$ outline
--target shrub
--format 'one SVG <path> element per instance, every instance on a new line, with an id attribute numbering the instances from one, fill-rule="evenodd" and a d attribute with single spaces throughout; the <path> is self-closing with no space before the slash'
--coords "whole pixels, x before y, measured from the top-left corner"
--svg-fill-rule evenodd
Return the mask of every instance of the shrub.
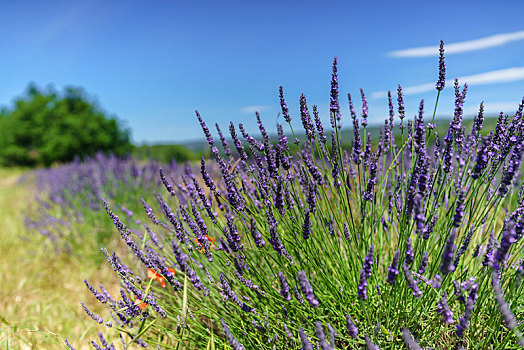
<path id="1" fill-rule="evenodd" d="M 402 88 L 398 88 L 398 111 L 400 135 L 394 136 L 394 106 L 390 95 L 390 113 L 376 148 L 372 148 L 367 135 L 367 102 L 362 91 L 362 116 L 359 120 L 349 99 L 354 135 L 352 150 L 341 150 L 337 61 L 333 65 L 330 111 L 332 132 L 327 137 L 314 107 L 312 116 L 305 97 L 300 96 L 300 117 L 307 137 L 306 141 L 292 140 L 300 145 L 300 152 L 291 160 L 287 138 L 280 124 L 278 143 L 273 146 L 259 117 L 260 141 L 252 137 L 239 124 L 239 129 L 254 157 L 248 158 L 232 122 L 230 128 L 233 145 L 221 142 L 231 156 L 223 158 L 204 121 L 198 116 L 221 175 L 221 180 L 205 171 L 212 162 L 202 163 L 201 178 L 189 173 L 183 176 L 184 186 L 174 186 L 161 174 L 169 199 L 157 195 L 157 210 L 145 206 L 157 234 L 143 239 L 131 231 L 106 203 L 106 208 L 126 244 L 135 254 L 134 261 L 123 262 L 116 253 L 103 252 L 122 282 L 119 298 L 91 288 L 95 296 L 112 310 L 113 319 L 93 318 L 108 322 L 131 341 L 169 348 L 298 349 L 312 349 L 315 343 L 320 349 L 398 347 L 405 343 L 412 347 L 512 347 L 522 344 L 521 328 L 523 284 L 522 239 L 524 224 L 524 192 L 519 171 L 524 144 L 522 104 L 511 120 L 502 114 L 494 131 L 482 138 L 483 106 L 468 133 L 462 125 L 462 109 L 468 86 L 455 83 L 456 100 L 454 116 L 444 137 L 434 132 L 434 120 L 425 124 L 423 101 L 414 120 L 405 120 Z M 291 118 L 281 89 L 282 114 L 292 130 Z M 445 85 L 442 49 L 438 93 Z"/>
<path id="2" fill-rule="evenodd" d="M 26 226 L 48 238 L 55 251 L 71 254 L 81 259 L 94 259 L 100 262 L 104 259 L 97 250 L 102 246 L 113 245 L 117 238 L 112 229 L 112 223 L 107 221 L 105 211 L 101 204 L 103 199 L 110 201 L 129 222 L 128 224 L 138 231 L 143 230 L 146 217 L 141 202 L 134 199 L 142 197 L 146 200 L 154 200 L 153 190 L 162 184 L 157 175 L 161 165 L 155 161 L 148 160 L 139 162 L 134 158 L 120 158 L 113 155 L 107 156 L 99 152 L 94 157 L 83 160 L 77 159 L 72 163 L 50 168 L 38 169 L 29 174 L 35 178 L 38 192 L 34 197 L 39 204 L 36 210 L 26 217 Z M 176 163 L 171 163 L 162 167 L 171 174 L 177 174 L 184 169 Z"/>
<path id="3" fill-rule="evenodd" d="M 14 107 L 10 110 L 4 110 L 0 120 L 0 164 L 8 166 L 17 165 L 31 166 L 40 165 L 48 166 L 54 163 L 72 161 L 75 156 L 92 156 L 99 151 L 110 152 L 122 156 L 131 150 L 131 145 L 129 139 L 129 131 L 123 128 L 116 119 L 108 117 L 93 99 L 88 96 L 82 89 L 74 87 L 66 87 L 60 95 L 51 88 L 43 91 L 34 85 L 29 85 L 25 95 L 15 100 Z"/>

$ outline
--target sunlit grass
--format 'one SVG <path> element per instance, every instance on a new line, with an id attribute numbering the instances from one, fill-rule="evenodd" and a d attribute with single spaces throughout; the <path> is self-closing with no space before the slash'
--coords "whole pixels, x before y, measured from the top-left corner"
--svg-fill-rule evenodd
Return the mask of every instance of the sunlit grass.
<path id="1" fill-rule="evenodd" d="M 0 349 L 59 349 L 63 347 L 63 337 L 69 338 L 76 344 L 85 344 L 80 349 L 87 348 L 88 339 L 102 329 L 85 315 L 79 303 L 80 300 L 89 301 L 94 298 L 83 285 L 83 278 L 104 280 L 107 288 L 111 290 L 118 286 L 118 282 L 113 278 L 109 267 L 105 265 L 101 266 L 91 261 L 78 259 L 66 254 L 56 254 L 46 237 L 40 237 L 33 232 L 28 232 L 24 226 L 24 216 L 31 212 L 31 202 L 35 188 L 29 179 L 19 184 L 18 179 L 24 172 L 19 169 L 0 169 L 0 282 Z M 110 281 L 114 281 L 114 285 L 109 285 Z M 97 312 L 97 308 L 92 309 Z"/>

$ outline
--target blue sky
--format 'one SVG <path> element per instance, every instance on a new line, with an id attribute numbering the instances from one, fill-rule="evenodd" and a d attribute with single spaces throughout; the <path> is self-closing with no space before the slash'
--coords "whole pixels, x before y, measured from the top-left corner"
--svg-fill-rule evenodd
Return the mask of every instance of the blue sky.
<path id="1" fill-rule="evenodd" d="M 359 88 L 363 88 L 369 98 L 371 122 L 380 123 L 388 113 L 384 91 L 395 89 L 398 83 L 412 93 L 406 96 L 408 115 L 415 113 L 420 99 L 425 98 L 428 117 L 436 96 L 435 89 L 425 87 L 435 82 L 438 74 L 437 50 L 423 48 L 438 45 L 441 38 L 449 45 L 447 78 L 464 77 L 463 82 L 471 82 L 465 105 L 466 113 L 474 113 L 481 100 L 485 101 L 488 111 L 513 113 L 524 95 L 524 24 L 517 20 L 524 11 L 524 2 L 520 1 L 331 1 L 65 1 L 36 1 L 2 2 L 0 25 L 0 105 L 10 105 L 14 97 L 21 95 L 30 81 L 42 86 L 52 84 L 59 89 L 66 85 L 81 86 L 96 97 L 105 110 L 121 119 L 131 128 L 135 142 L 182 142 L 203 137 L 193 111 L 198 109 L 208 124 L 220 123 L 225 130 L 229 121 L 242 122 L 252 131 L 256 126 L 254 110 L 258 108 L 269 130 L 273 130 L 279 110 L 278 87 L 283 84 L 294 121 L 298 122 L 298 97 L 304 92 L 310 104 L 318 104 L 323 119 L 328 123 L 330 74 L 333 57 L 338 56 L 341 99 L 346 126 L 350 126 L 346 96 L 348 92 L 355 96 L 359 108 Z M 448 84 L 442 95 L 437 115 L 453 113 L 453 88 Z"/>

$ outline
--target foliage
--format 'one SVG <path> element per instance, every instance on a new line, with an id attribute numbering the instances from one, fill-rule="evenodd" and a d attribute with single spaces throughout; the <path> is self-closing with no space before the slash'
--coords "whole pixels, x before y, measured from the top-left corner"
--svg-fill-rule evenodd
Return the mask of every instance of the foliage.
<path id="1" fill-rule="evenodd" d="M 405 118 L 402 90 L 399 86 L 397 118 L 390 98 L 390 115 L 375 148 L 367 135 L 367 103 L 363 91 L 361 119 L 351 110 L 354 137 L 351 150 L 341 148 L 337 66 L 333 65 L 330 111 L 332 127 L 331 142 L 318 118 L 312 118 L 305 96 L 300 96 L 300 116 L 307 139 L 293 139 L 301 151 L 291 157 L 285 130 L 279 125 L 278 142 L 272 143 L 257 113 L 261 139 L 255 139 L 238 125 L 252 155 L 248 157 L 234 125 L 230 129 L 232 144 L 222 139 L 222 151 L 197 113 L 215 161 L 203 161 L 198 177 L 187 167 L 174 184 L 167 171 L 159 174 L 167 192 L 155 194 L 156 204 L 145 200 L 143 206 L 152 226 L 143 228 L 133 220 L 119 218 L 116 200 L 105 201 L 106 210 L 129 250 L 125 254 L 102 250 L 121 282 L 120 294 L 86 284 L 95 297 L 111 310 L 102 317 L 86 309 L 88 316 L 126 336 L 127 342 L 164 348 L 313 349 L 313 344 L 322 349 L 347 349 L 410 346 L 444 348 L 515 348 L 523 345 L 522 304 L 524 289 L 523 237 L 524 229 L 524 193 L 520 163 L 524 149 L 523 103 L 512 118 L 501 115 L 489 136 L 482 136 L 484 121 L 482 106 L 470 129 L 465 129 L 461 114 L 468 87 L 455 85 L 456 98 L 454 115 L 444 136 L 430 123 L 424 121 L 424 101 L 413 121 Z M 282 90 L 281 101 L 283 116 L 295 136 Z M 443 84 L 439 77 L 437 101 Z"/>
<path id="2" fill-rule="evenodd" d="M 194 152 L 183 145 L 173 144 L 158 144 L 156 145 L 143 145 L 135 147 L 132 152 L 133 156 L 142 159 L 151 159 L 163 163 L 169 163 L 173 161 L 180 163 L 184 163 L 187 161 L 194 161 L 199 160 L 202 155 L 202 152 L 198 153 Z"/>
<path id="3" fill-rule="evenodd" d="M 73 162 L 55 167 L 39 169 L 25 175 L 25 178 L 34 177 L 39 190 L 35 199 L 40 204 L 37 211 L 26 217 L 26 227 L 48 238 L 50 243 L 57 252 L 64 252 L 82 259 L 94 260 L 100 264 L 101 258 L 97 248 L 114 243 L 115 239 L 110 222 L 105 220 L 106 214 L 101 204 L 103 199 L 110 200 L 118 205 L 118 212 L 135 221 L 139 228 L 146 215 L 139 216 L 143 211 L 142 204 L 134 198 L 154 199 L 153 190 L 161 183 L 157 175 L 161 164 L 152 160 L 138 161 L 134 158 L 120 158 L 113 155 L 107 156 L 100 152 L 92 158 L 88 158 L 83 161 L 77 160 Z M 183 169 L 177 163 L 173 162 L 163 167 L 169 172 L 175 174 Z"/>
<path id="4" fill-rule="evenodd" d="M 97 151 L 110 152 L 119 155 L 124 155 L 132 149 L 129 139 L 129 131 L 123 128 L 116 119 L 108 117 L 95 100 L 89 97 L 81 88 L 67 86 L 61 94 L 50 88 L 42 89 L 30 84 L 25 94 L 14 101 L 14 107 L 8 110 L 4 110 L 0 119 L 0 164 L 9 166 L 16 165 L 30 166 L 41 165 L 49 166 L 54 163 L 72 161 L 75 156 L 85 156 L 94 155 Z"/>

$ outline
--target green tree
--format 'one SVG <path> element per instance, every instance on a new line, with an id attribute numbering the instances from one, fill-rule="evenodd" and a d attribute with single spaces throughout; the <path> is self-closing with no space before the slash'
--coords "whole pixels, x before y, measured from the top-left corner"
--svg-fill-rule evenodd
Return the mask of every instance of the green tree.
<path id="1" fill-rule="evenodd" d="M 48 166 L 56 162 L 65 162 L 73 160 L 75 156 L 90 156 L 99 151 L 123 155 L 132 150 L 130 139 L 130 131 L 122 127 L 114 117 L 108 117 L 95 100 L 87 95 L 83 88 L 73 87 L 66 87 L 60 94 L 51 87 L 43 90 L 31 83 L 23 96 L 16 99 L 12 108 L 0 110 L 0 165 L 23 165 L 28 166 L 43 165 Z"/>

